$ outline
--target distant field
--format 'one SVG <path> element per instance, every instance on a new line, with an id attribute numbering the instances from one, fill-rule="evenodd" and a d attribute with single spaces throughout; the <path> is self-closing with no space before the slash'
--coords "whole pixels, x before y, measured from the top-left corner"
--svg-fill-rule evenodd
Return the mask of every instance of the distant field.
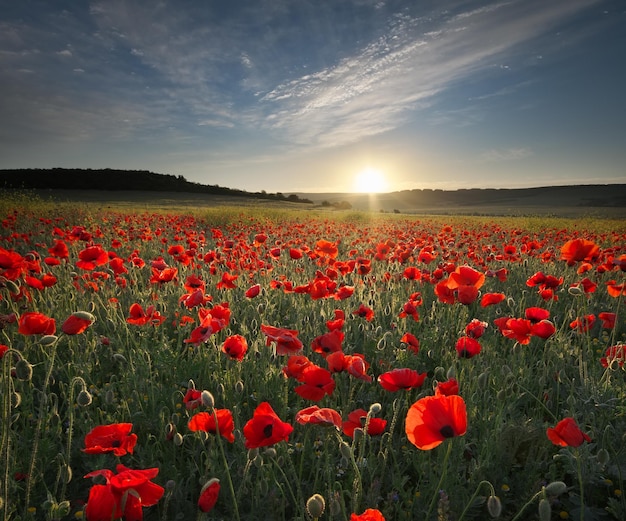
<path id="1" fill-rule="evenodd" d="M 331 205 L 344 201 L 350 204 L 353 210 L 379 212 L 391 212 L 413 214 L 511 216 L 549 216 L 571 218 L 589 217 L 615 219 L 626 219 L 626 185 L 578 187 L 557 187 L 527 190 L 467 191 L 419 191 L 369 195 L 365 194 L 327 193 L 308 194 L 298 193 L 299 197 L 310 199 L 315 204 L 308 204 L 243 197 L 174 192 L 77 190 L 38 190 L 33 192 L 43 199 L 64 202 L 96 202 L 107 206 L 139 208 L 143 205 L 152 208 L 199 208 L 221 206 L 246 206 L 270 208 L 283 208 L 307 210 L 324 208 L 333 209 Z"/>

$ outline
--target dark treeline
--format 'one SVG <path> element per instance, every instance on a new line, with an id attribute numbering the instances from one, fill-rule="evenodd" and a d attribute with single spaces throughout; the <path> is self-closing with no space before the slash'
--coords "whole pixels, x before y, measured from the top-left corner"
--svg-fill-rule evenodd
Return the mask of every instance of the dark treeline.
<path id="1" fill-rule="evenodd" d="M 160 174 L 142 170 L 88 169 L 75 169 L 53 168 L 51 169 L 26 169 L 0 170 L 0 187 L 12 189 L 61 189 L 65 190 L 146 191 L 199 193 L 214 195 L 244 197 L 291 201 L 301 203 L 312 203 L 307 199 L 303 199 L 294 194 L 287 196 L 281 193 L 252 192 L 222 187 L 218 185 L 205 185 L 189 181 L 181 175 Z"/>

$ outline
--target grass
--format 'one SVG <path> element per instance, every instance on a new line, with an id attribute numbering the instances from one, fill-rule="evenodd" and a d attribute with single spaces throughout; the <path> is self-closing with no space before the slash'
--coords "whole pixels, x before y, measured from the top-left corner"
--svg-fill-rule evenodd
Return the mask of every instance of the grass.
<path id="1" fill-rule="evenodd" d="M 222 206 L 197 209 L 99 206 L 55 203 L 27 195 L 0 201 L 3 223 L 1 249 L 17 252 L 32 264 L 0 288 L 0 316 L 38 311 L 56 320 L 55 337 L 18 334 L 16 323 L 2 323 L 2 343 L 12 350 L 2 358 L 2 458 L 0 495 L 3 519 L 81 519 L 93 482 L 82 477 L 95 469 L 112 469 L 120 462 L 133 469 L 159 468 L 155 482 L 166 489 L 160 502 L 144 509 L 145 519 L 307 519 L 306 499 L 319 493 L 327 505 L 320 519 L 343 519 L 377 507 L 388 519 L 477 519 L 486 519 L 498 500 L 501 520 L 535 519 L 548 504 L 551 519 L 620 520 L 626 515 L 623 495 L 626 458 L 624 446 L 626 383 L 624 369 L 616 362 L 605 368 L 599 362 L 607 348 L 625 341 L 624 300 L 607 295 L 607 281 L 625 282 L 623 272 L 598 270 L 600 260 L 584 275 L 558 259 L 560 246 L 573 237 L 593 239 L 603 250 L 602 260 L 624 254 L 625 225 L 604 219 L 573 220 L 541 217 L 508 218 L 379 214 Z M 337 308 L 345 312 L 343 352 L 363 354 L 372 383 L 341 373 L 334 374 L 335 390 L 316 404 L 337 410 L 344 419 L 359 407 L 388 422 L 382 436 L 358 435 L 353 439 L 334 429 L 295 423 L 296 412 L 315 403 L 293 392 L 298 383 L 283 376 L 288 357 L 277 355 L 260 330 L 261 323 L 296 330 L 310 360 L 325 368 L 325 360 L 309 348 L 313 339 L 324 333 Z M 455 377 L 467 406 L 468 432 L 430 451 L 419 450 L 408 441 L 403 427 L 408 408 L 450 377 Z M 507 299 L 495 306 L 445 304 L 436 297 L 434 282 L 409 280 L 402 275 L 408 265 L 429 273 L 447 263 L 472 266 L 482 271 L 508 269 L 506 282 L 488 276 L 481 292 L 505 292 Z M 338 274 L 336 281 L 356 288 L 350 299 L 313 298 L 306 292 L 284 292 L 284 282 L 303 287 L 333 267 L 308 254 L 320 239 L 339 242 L 338 261 L 371 259 L 371 272 Z M 212 300 L 206 307 L 228 301 L 232 313 L 229 325 L 198 346 L 185 342 L 198 322 L 198 309 L 181 306 L 185 280 L 193 273 L 201 277 Z M 233 413 L 236 440 L 232 444 L 212 434 L 190 431 L 186 423 L 199 410 L 188 410 L 182 400 L 189 387 L 212 392 L 216 407 Z M 287 441 L 246 451 L 242 429 L 262 401 L 268 401 L 280 418 L 295 428 Z M 557 332 L 549 338 L 522 345 L 500 334 L 493 321 L 500 316 L 522 317 L 532 305 L 548 310 Z M 96 425 L 130 422 L 138 439 L 134 453 L 119 457 L 83 453 L 85 435 Z M 75 266 L 81 251 L 93 242 L 123 258 L 128 271 L 116 279 L 108 264 L 87 272 Z M 382 372 L 406 366 L 429 375 L 421 388 L 391 394 L 375 382 Z M 576 448 L 555 446 L 547 439 L 546 429 L 571 416 L 592 441 Z M 453 346 L 473 317 L 489 323 L 479 356 L 460 359 Z M 160 325 L 135 326 L 127 322 L 132 303 L 155 307 L 167 319 Z M 555 299 L 545 300 L 526 281 L 537 271 L 563 278 Z M 569 327 L 574 318 L 604 312 L 617 313 L 615 329 L 603 329 L 599 320 L 589 332 L 578 332 Z M 77 310 L 91 313 L 96 320 L 84 333 L 69 336 L 59 330 L 64 320 Z M 250 349 L 241 363 L 229 359 L 219 350 L 225 338 L 238 333 L 246 338 Z M 203 484 L 217 477 L 222 486 L 215 509 L 202 514 L 196 505 Z M 151 283 L 150 261 L 161 257 L 178 270 L 177 280 L 160 284 Z M 42 262 L 56 239 L 68 243 L 69 261 L 53 267 Z M 420 291 L 419 321 L 397 316 L 410 295 Z M 41 291 L 30 287 L 25 277 L 53 273 L 58 283 Z M 598 285 L 596 292 L 582 296 L 567 290 L 587 276 Z M 393 252 L 406 251 L 406 261 L 373 258 L 382 242 Z M 400 339 L 408 331 L 420 339 L 419 353 L 412 353 Z M 416 259 L 421 248 L 431 245 L 438 258 L 430 265 Z M 224 272 L 239 275 L 234 289 L 217 289 Z M 376 312 L 371 323 L 353 314 L 361 302 Z M 248 299 L 243 292 L 254 283 L 262 284 L 261 295 Z M 167 249 L 178 243 L 190 252 L 177 260 Z M 298 248 L 306 254 L 299 260 L 289 259 L 288 248 Z M 147 263 L 144 268 L 133 267 L 129 261 L 134 255 Z M 254 244 L 258 233 L 267 234 L 267 242 Z M 522 248 L 533 240 L 539 244 L 536 250 Z M 279 258 L 272 257 L 271 248 L 279 248 Z M 180 324 L 185 315 L 195 323 Z"/>

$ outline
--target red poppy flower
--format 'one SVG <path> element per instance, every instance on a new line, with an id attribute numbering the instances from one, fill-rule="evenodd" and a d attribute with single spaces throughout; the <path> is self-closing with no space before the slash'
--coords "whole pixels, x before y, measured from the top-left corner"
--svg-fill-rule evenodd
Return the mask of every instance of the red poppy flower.
<path id="1" fill-rule="evenodd" d="M 537 307 L 530 307 L 525 310 L 525 318 L 529 320 L 533 323 L 536 323 L 549 318 L 550 314 L 549 310 L 543 308 Z"/>
<path id="2" fill-rule="evenodd" d="M 214 409 L 217 416 L 217 428 L 214 415 L 210 412 L 201 412 L 195 415 L 188 421 L 188 429 L 195 432 L 202 431 L 214 434 L 218 433 L 229 442 L 233 443 L 235 439 L 234 434 L 234 423 L 231 411 L 227 409 Z"/>
<path id="3" fill-rule="evenodd" d="M 385 390 L 392 392 L 396 392 L 400 390 L 407 390 L 421 387 L 422 386 L 427 375 L 427 373 L 419 373 L 415 370 L 408 368 L 398 368 L 379 375 L 378 382 Z"/>
<path id="4" fill-rule="evenodd" d="M 62 240 L 56 240 L 52 247 L 48 248 L 48 252 L 50 256 L 57 258 L 61 258 L 65 259 L 69 258 L 69 251 L 66 243 Z"/>
<path id="5" fill-rule="evenodd" d="M 145 311 L 141 305 L 137 303 L 133 303 L 129 310 L 129 317 L 127 317 L 126 322 L 133 325 L 141 326 L 149 323 L 155 325 L 160 325 L 167 319 L 157 311 L 153 305 L 150 305 Z"/>
<path id="6" fill-rule="evenodd" d="M 246 339 L 241 335 L 232 335 L 227 337 L 222 345 L 221 349 L 230 359 L 239 361 L 240 362 L 242 361 L 248 349 L 248 345 Z"/>
<path id="7" fill-rule="evenodd" d="M 607 329 L 614 329 L 616 321 L 616 314 L 609 312 L 599 312 L 598 317 L 602 322 L 602 328 Z"/>
<path id="8" fill-rule="evenodd" d="M 541 338 L 545 340 L 552 336 L 556 331 L 554 324 L 548 320 L 541 320 L 541 321 L 531 326 L 531 335 Z"/>
<path id="9" fill-rule="evenodd" d="M 419 320 L 418 306 L 422 305 L 423 301 L 420 293 L 413 293 L 408 300 L 403 306 L 402 310 L 399 314 L 399 318 L 405 318 L 411 316 L 415 322 Z"/>
<path id="10" fill-rule="evenodd" d="M 368 412 L 363 409 L 358 409 L 351 412 L 348 416 L 348 420 L 342 423 L 342 429 L 345 435 L 354 438 L 354 430 L 357 428 L 364 428 Z M 381 418 L 370 417 L 368 424 L 367 434 L 371 436 L 378 436 L 382 434 L 386 427 L 387 421 Z"/>
<path id="11" fill-rule="evenodd" d="M 595 324 L 596 318 L 594 314 L 589 314 L 582 317 L 578 317 L 573 321 L 569 325 L 570 328 L 580 333 L 588 332 L 593 326 Z"/>
<path id="12" fill-rule="evenodd" d="M 297 394 L 306 399 L 314 401 L 319 401 L 326 395 L 331 395 L 335 388 L 335 382 L 332 377 L 331 372 L 312 363 L 302 370 L 299 380 L 303 384 L 293 389 Z"/>
<path id="13" fill-rule="evenodd" d="M 176 281 L 178 272 L 178 268 L 167 267 L 161 270 L 152 267 L 152 275 L 150 279 L 150 283 L 157 284 L 164 284 L 164 283 Z"/>
<path id="14" fill-rule="evenodd" d="M 460 358 L 471 358 L 476 355 L 480 353 L 481 349 L 481 345 L 476 339 L 469 336 L 463 336 L 457 340 L 455 347 L 457 353 Z"/>
<path id="15" fill-rule="evenodd" d="M 604 368 L 608 368 L 612 366 L 613 362 L 616 362 L 621 369 L 623 367 L 626 360 L 626 345 L 619 344 L 612 346 L 608 347 L 605 352 L 605 356 L 600 359 L 601 364 Z"/>
<path id="16" fill-rule="evenodd" d="M 413 334 L 406 332 L 399 341 L 406 344 L 407 348 L 408 349 L 416 354 L 419 352 L 419 348 L 420 344 L 418 339 Z"/>
<path id="17" fill-rule="evenodd" d="M 262 402 L 255 410 L 251 419 L 243 426 L 243 432 L 245 439 L 245 447 L 249 449 L 262 447 L 272 445 L 281 441 L 287 441 L 289 436 L 294 428 L 289 424 L 280 420 L 268 402 Z"/>
<path id="18" fill-rule="evenodd" d="M 327 329 L 330 331 L 338 329 L 342 329 L 345 323 L 345 311 L 338 309 L 334 309 L 334 316 L 335 316 L 334 320 L 328 320 L 326 323 Z"/>
<path id="19" fill-rule="evenodd" d="M 314 253 L 323 258 L 327 258 L 332 259 L 336 258 L 338 254 L 338 250 L 337 243 L 334 243 L 327 240 L 318 240 L 315 246 Z"/>
<path id="20" fill-rule="evenodd" d="M 529 344 L 531 339 L 533 323 L 527 319 L 505 317 L 501 317 L 494 320 L 494 323 L 505 337 L 513 339 L 520 344 L 525 345 Z"/>
<path id="21" fill-rule="evenodd" d="M 9 348 L 8 346 L 4 344 L 0 344 L 0 359 L 2 359 L 5 354 L 8 350 Z"/>
<path id="22" fill-rule="evenodd" d="M 497 304 L 501 302 L 506 299 L 505 293 L 485 293 L 482 297 L 480 303 L 480 307 L 485 307 Z"/>
<path id="23" fill-rule="evenodd" d="M 622 295 L 626 295 L 626 283 L 617 284 L 616 280 L 611 280 L 607 282 L 607 291 L 610 296 L 616 298 Z"/>
<path id="24" fill-rule="evenodd" d="M 370 508 L 366 510 L 361 514 L 357 515 L 356 513 L 351 513 L 350 521 L 385 521 L 385 516 L 384 518 L 383 514 L 377 509 Z"/>
<path id="25" fill-rule="evenodd" d="M 295 378 L 296 380 L 300 380 L 304 369 L 309 366 L 314 365 L 306 356 L 302 355 L 293 355 L 288 358 L 287 366 L 283 368 L 283 374 L 288 378 Z"/>
<path id="26" fill-rule="evenodd" d="M 548 428 L 546 432 L 547 436 L 554 445 L 566 447 L 565 446 L 577 447 L 583 444 L 585 441 L 590 442 L 591 438 L 580 429 L 574 419 L 569 417 L 562 420 L 553 428 Z"/>
<path id="27" fill-rule="evenodd" d="M 333 296 L 334 300 L 345 300 L 353 295 L 355 288 L 354 286 L 344 285 L 340 285 L 336 290 Z"/>
<path id="28" fill-rule="evenodd" d="M 309 424 L 313 424 L 325 426 L 334 426 L 338 429 L 341 429 L 341 417 L 338 412 L 330 408 L 320 408 L 316 405 L 314 405 L 296 412 L 295 421 L 302 425 Z"/>
<path id="29" fill-rule="evenodd" d="M 561 255 L 560 259 L 567 261 L 567 264 L 571 266 L 581 261 L 586 261 L 591 262 L 598 258 L 600 254 L 600 247 L 592 241 L 584 239 L 574 239 L 566 242 L 561 248 Z"/>
<path id="30" fill-rule="evenodd" d="M 249 298 L 253 298 L 259 295 L 261 290 L 261 285 L 259 284 L 255 284 L 247 289 L 245 293 L 245 297 Z"/>
<path id="31" fill-rule="evenodd" d="M 26 312 L 20 316 L 19 321 L 18 333 L 25 335 L 51 335 L 55 333 L 56 329 L 56 324 L 55 320 L 39 312 Z"/>
<path id="32" fill-rule="evenodd" d="M 100 245 L 95 245 L 86 248 L 79 252 L 79 261 L 76 262 L 76 266 L 84 270 L 90 271 L 109 262 L 108 252 Z"/>
<path id="33" fill-rule="evenodd" d="M 481 337 L 484 333 L 487 327 L 488 327 L 488 323 L 475 318 L 470 321 L 470 322 L 465 329 L 465 334 L 470 337 L 477 339 Z"/>
<path id="34" fill-rule="evenodd" d="M 192 291 L 183 295 L 179 299 L 179 303 L 185 306 L 186 308 L 191 309 L 195 307 L 200 306 L 212 301 L 212 297 L 208 295 L 205 295 L 204 290 L 199 288 Z"/>
<path id="35" fill-rule="evenodd" d="M 372 381 L 372 377 L 366 374 L 370 366 L 368 362 L 365 359 L 364 355 L 360 353 L 355 353 L 352 355 L 345 355 L 343 358 L 343 366 L 345 371 L 352 376 L 358 379 L 368 382 L 368 383 Z"/>
<path id="36" fill-rule="evenodd" d="M 143 517 L 142 507 L 155 505 L 162 497 L 165 489 L 151 481 L 159 472 L 158 468 L 153 468 L 142 470 L 130 469 L 119 463 L 116 468 L 117 474 L 108 469 L 104 469 L 91 472 L 84 476 L 85 478 L 104 477 L 106 484 L 102 485 L 93 485 L 90 491 L 85 513 L 88 521 L 109 521 L 123 518 L 129 521 L 141 521 Z"/>
<path id="37" fill-rule="evenodd" d="M 342 350 L 342 344 L 345 334 L 337 328 L 313 339 L 311 346 L 312 350 L 320 354 L 324 357 L 333 352 Z"/>
<path id="38" fill-rule="evenodd" d="M 298 334 L 298 330 L 293 330 L 261 324 L 261 331 L 267 336 L 266 345 L 270 346 L 272 342 L 276 342 L 276 351 L 277 355 L 295 354 L 301 351 L 303 347 L 302 342 L 297 338 Z"/>
<path id="39" fill-rule="evenodd" d="M 193 388 L 189 388 L 183 398 L 183 402 L 185 405 L 187 410 L 193 410 L 197 408 L 203 403 L 201 398 L 202 392 Z"/>
<path id="40" fill-rule="evenodd" d="M 364 305 L 365 304 L 360 304 L 360 305 L 357 310 L 353 311 L 353 314 L 357 316 L 361 317 L 370 322 L 374 319 L 374 311 L 370 308 Z"/>
<path id="41" fill-rule="evenodd" d="M 465 402 L 459 395 L 439 395 L 429 396 L 416 401 L 410 408 L 406 418 L 405 429 L 408 440 L 419 449 L 428 450 L 435 448 L 448 438 L 464 435 L 467 428 L 467 415 Z"/>
<path id="42" fill-rule="evenodd" d="M 130 423 L 114 423 L 116 424 L 103 425 L 95 427 L 85 436 L 85 447 L 82 451 L 89 454 L 101 454 L 111 452 L 116 456 L 122 456 L 128 453 L 132 454 L 137 441 L 137 435 L 131 432 L 133 425 Z"/>
<path id="43" fill-rule="evenodd" d="M 217 501 L 219 495 L 220 489 L 220 483 L 217 478 L 213 478 L 206 483 L 203 487 L 200 494 L 198 501 L 198 506 L 201 511 L 207 513 L 213 509 Z"/>
<path id="44" fill-rule="evenodd" d="M 93 316 L 88 313 L 84 312 L 77 312 L 69 316 L 64 322 L 61 327 L 61 330 L 66 334 L 71 335 L 75 335 L 83 333 L 95 320 Z"/>
<path id="45" fill-rule="evenodd" d="M 437 395 L 441 394 L 446 395 L 457 395 L 459 392 L 459 386 L 457 380 L 454 378 L 450 378 L 444 382 L 437 382 L 435 389 L 435 394 Z"/>
<path id="46" fill-rule="evenodd" d="M 216 284 L 217 289 L 233 289 L 237 287 L 235 283 L 239 275 L 234 275 L 227 272 L 222 273 L 222 280 Z"/>

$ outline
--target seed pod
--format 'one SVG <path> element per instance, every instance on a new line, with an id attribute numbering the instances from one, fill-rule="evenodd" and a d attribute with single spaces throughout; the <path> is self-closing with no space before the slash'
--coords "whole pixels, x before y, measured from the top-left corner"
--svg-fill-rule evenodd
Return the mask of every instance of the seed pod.
<path id="1" fill-rule="evenodd" d="M 546 498 L 542 498 L 539 503 L 538 507 L 539 521 L 550 521 L 551 517 L 551 507 L 550 503 Z"/>
<path id="2" fill-rule="evenodd" d="M 555 481 L 548 484 L 545 488 L 546 494 L 553 496 L 557 496 L 562 494 L 567 491 L 567 487 L 565 483 L 561 481 Z"/>
<path id="3" fill-rule="evenodd" d="M 33 367 L 28 361 L 24 359 L 20 359 L 15 366 L 15 374 L 17 378 L 22 381 L 30 381 L 32 377 L 33 373 Z"/>
<path id="4" fill-rule="evenodd" d="M 39 344 L 43 346 L 50 346 L 57 342 L 58 338 L 56 335 L 45 335 L 39 340 Z"/>
<path id="5" fill-rule="evenodd" d="M 319 494 L 314 494 L 307 500 L 306 504 L 306 508 L 307 512 L 312 518 L 316 519 L 322 516 L 325 509 L 325 501 L 324 497 Z"/>
<path id="6" fill-rule="evenodd" d="M 500 516 L 502 511 L 502 505 L 500 499 L 496 496 L 492 495 L 488 497 L 487 504 L 487 509 L 492 518 L 496 518 Z"/>

